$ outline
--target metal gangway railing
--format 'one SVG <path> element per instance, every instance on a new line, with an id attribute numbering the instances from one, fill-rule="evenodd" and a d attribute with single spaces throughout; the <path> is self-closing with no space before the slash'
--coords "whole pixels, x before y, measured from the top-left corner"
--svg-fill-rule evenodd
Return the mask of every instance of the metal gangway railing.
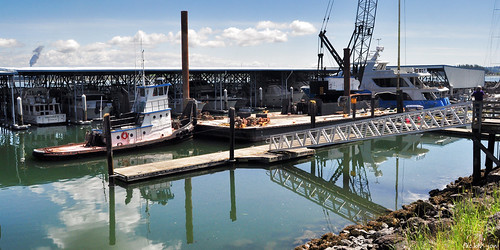
<path id="1" fill-rule="evenodd" d="M 461 127 L 472 124 L 472 102 L 465 102 L 463 103 L 434 108 L 396 114 L 361 120 L 328 126 L 293 132 L 272 135 L 268 140 L 270 151 L 293 148 L 316 146 L 324 146 L 341 143 L 392 136 L 426 132 L 427 131 L 440 130 L 446 128 Z"/>
<path id="2" fill-rule="evenodd" d="M 268 174 L 271 180 L 286 188 L 327 209 L 354 223 L 365 223 L 376 218 L 380 215 L 387 212 L 388 209 L 371 201 L 371 197 L 364 198 L 355 193 L 350 190 L 339 187 L 319 177 L 313 175 L 295 167 L 283 167 L 285 168 L 270 169 Z"/>

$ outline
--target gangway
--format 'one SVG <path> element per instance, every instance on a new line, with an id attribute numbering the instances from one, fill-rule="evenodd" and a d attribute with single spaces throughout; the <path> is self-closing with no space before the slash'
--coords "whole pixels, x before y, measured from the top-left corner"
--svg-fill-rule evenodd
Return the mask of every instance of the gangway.
<path id="1" fill-rule="evenodd" d="M 465 102 L 463 103 L 428 109 L 390 115 L 356 121 L 317 128 L 273 135 L 268 139 L 269 147 L 269 151 L 276 151 L 293 148 L 326 146 L 336 144 L 390 136 L 411 134 L 457 127 L 463 127 L 472 123 L 472 102 Z"/>

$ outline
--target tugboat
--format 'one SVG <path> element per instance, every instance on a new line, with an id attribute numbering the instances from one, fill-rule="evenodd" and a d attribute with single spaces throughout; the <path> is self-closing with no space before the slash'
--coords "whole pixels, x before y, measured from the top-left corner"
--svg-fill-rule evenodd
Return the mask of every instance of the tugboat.
<path id="1" fill-rule="evenodd" d="M 184 111 L 179 120 L 173 120 L 171 116 L 171 111 L 168 100 L 168 88 L 171 84 L 162 82 L 154 85 L 146 85 L 144 79 L 142 86 L 136 86 L 135 100 L 131 112 L 116 115 L 115 117 L 111 117 L 111 142 L 107 142 L 104 135 L 103 130 L 97 129 L 87 132 L 85 142 L 72 144 L 34 149 L 33 156 L 43 159 L 62 159 L 72 157 L 84 156 L 105 153 L 107 143 L 111 143 L 113 151 L 129 149 L 147 146 L 154 144 L 162 143 L 176 139 L 181 139 L 192 135 L 196 121 L 196 100 L 189 101 Z"/>

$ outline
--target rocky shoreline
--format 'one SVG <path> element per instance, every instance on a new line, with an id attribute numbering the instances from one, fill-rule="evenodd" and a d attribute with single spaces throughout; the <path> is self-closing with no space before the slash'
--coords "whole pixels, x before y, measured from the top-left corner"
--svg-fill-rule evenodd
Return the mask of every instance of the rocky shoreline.
<path id="1" fill-rule="evenodd" d="M 318 239 L 313 239 L 305 244 L 296 247 L 295 250 L 306 249 L 406 249 L 404 232 L 410 229 L 426 228 L 432 233 L 440 229 L 447 229 L 451 227 L 453 222 L 451 218 L 453 214 L 454 202 L 467 198 L 473 199 L 477 202 L 483 202 L 490 197 L 494 192 L 499 190 L 500 176 L 500 169 L 495 169 L 486 176 L 482 173 L 483 179 L 482 183 L 475 185 L 472 184 L 472 176 L 466 177 L 461 177 L 455 181 L 449 184 L 442 190 L 435 189 L 429 192 L 430 197 L 427 201 L 419 200 L 408 205 L 404 205 L 403 208 L 380 217 L 374 221 L 370 221 L 367 225 L 351 225 L 346 227 L 337 235 L 329 232 Z M 496 224 L 496 230 L 492 233 L 498 238 L 500 238 L 500 212 L 490 218 L 492 222 Z M 490 243 L 497 245 L 498 241 Z"/>

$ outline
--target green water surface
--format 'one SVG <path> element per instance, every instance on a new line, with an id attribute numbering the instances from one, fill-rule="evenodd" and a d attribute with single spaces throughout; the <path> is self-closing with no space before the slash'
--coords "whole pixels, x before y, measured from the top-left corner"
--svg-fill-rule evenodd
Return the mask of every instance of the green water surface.
<path id="1" fill-rule="evenodd" d="M 469 176 L 472 171 L 472 144 L 470 140 L 427 134 L 385 138 L 319 149 L 314 157 L 273 165 L 251 164 L 239 165 L 234 168 L 226 167 L 153 180 L 130 185 L 108 186 L 105 156 L 58 162 L 37 161 L 30 154 L 34 148 L 83 141 L 85 132 L 92 126 L 34 127 L 24 132 L 14 132 L 0 128 L 0 249 L 55 249 L 59 248 L 96 249 L 289 249 L 328 232 L 338 233 L 346 225 L 366 222 L 388 209 L 396 209 L 415 200 L 428 198 L 428 190 L 443 187 L 460 176 Z M 195 138 L 178 144 L 133 151 L 115 155 L 115 166 L 120 167 L 227 150 L 226 142 Z"/>

